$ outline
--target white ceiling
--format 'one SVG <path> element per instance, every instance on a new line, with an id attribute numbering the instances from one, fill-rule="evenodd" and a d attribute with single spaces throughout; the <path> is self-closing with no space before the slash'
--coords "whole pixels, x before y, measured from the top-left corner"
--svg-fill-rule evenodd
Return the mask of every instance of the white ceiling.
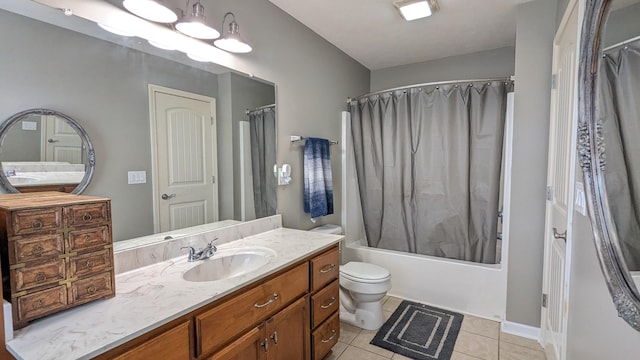
<path id="1" fill-rule="evenodd" d="M 516 5 L 530 0 L 439 0 L 440 10 L 430 17 L 409 22 L 402 19 L 390 0 L 269 0 L 274 4 L 289 14 L 350 56 L 371 70 L 384 68 L 515 45 L 516 15 Z"/>

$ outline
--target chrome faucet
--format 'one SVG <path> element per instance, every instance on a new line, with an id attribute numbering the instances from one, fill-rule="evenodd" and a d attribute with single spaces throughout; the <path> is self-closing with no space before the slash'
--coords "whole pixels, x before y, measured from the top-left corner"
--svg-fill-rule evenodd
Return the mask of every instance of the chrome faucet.
<path id="1" fill-rule="evenodd" d="M 217 240 L 217 237 L 209 242 L 205 248 L 200 249 L 196 251 L 194 247 L 188 246 L 180 248 L 183 249 L 189 249 L 188 260 L 190 262 L 207 259 L 213 256 L 217 250 L 217 246 L 213 245 L 213 241 Z"/>
<path id="2" fill-rule="evenodd" d="M 5 172 L 5 176 L 7 177 L 16 176 L 16 171 L 14 170 L 8 170 Z"/>

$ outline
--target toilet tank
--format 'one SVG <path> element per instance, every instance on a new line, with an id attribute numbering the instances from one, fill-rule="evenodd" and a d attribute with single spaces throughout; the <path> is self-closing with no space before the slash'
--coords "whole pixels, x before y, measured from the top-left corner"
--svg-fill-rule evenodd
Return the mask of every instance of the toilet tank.
<path id="1" fill-rule="evenodd" d="M 311 229 L 310 231 L 319 232 L 329 234 L 341 235 L 343 234 L 342 229 L 342 227 L 337 225 L 331 224 L 326 224 Z"/>

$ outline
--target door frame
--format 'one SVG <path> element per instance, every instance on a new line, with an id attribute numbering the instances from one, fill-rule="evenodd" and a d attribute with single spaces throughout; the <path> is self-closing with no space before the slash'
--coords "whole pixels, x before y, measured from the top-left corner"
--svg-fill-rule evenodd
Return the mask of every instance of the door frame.
<path id="1" fill-rule="evenodd" d="M 160 232 L 160 203 L 159 198 L 160 194 L 159 190 L 158 171 L 158 156 L 156 132 L 157 132 L 155 111 L 156 109 L 155 93 L 163 93 L 176 96 L 188 98 L 210 103 L 211 107 L 212 120 L 211 125 L 211 136 L 215 143 L 212 146 L 212 174 L 215 180 L 213 190 L 214 204 L 212 217 L 216 222 L 219 216 L 218 175 L 217 142 L 216 107 L 216 98 L 175 89 L 152 84 L 148 84 L 149 102 L 150 138 L 151 144 L 151 172 L 153 215 L 154 234 Z"/>

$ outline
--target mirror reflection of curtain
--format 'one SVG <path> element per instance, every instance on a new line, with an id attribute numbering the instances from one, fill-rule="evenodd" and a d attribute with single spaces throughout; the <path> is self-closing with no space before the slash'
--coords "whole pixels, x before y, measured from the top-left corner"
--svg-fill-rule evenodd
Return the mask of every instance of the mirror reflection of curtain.
<path id="1" fill-rule="evenodd" d="M 619 243 L 629 270 L 636 271 L 640 270 L 640 40 L 608 51 L 607 50 L 601 63 L 600 80 L 600 94 L 598 107 L 599 117 L 602 121 L 606 163 L 605 180 L 608 199 L 619 239 Z"/>
<path id="2" fill-rule="evenodd" d="M 275 215 L 277 206 L 276 195 L 277 185 L 275 176 L 273 174 L 273 167 L 276 163 L 276 141 L 275 118 L 275 106 L 253 111 L 249 115 L 250 129 L 253 184 L 255 211 L 256 218 L 260 218 L 268 216 Z"/>
<path id="3" fill-rule="evenodd" d="M 413 88 L 374 95 L 351 102 L 352 130 L 357 173 L 368 246 L 413 253 L 485 263 L 496 263 L 497 220 L 506 99 L 509 84 L 498 82 L 454 85 L 424 88 Z"/>

